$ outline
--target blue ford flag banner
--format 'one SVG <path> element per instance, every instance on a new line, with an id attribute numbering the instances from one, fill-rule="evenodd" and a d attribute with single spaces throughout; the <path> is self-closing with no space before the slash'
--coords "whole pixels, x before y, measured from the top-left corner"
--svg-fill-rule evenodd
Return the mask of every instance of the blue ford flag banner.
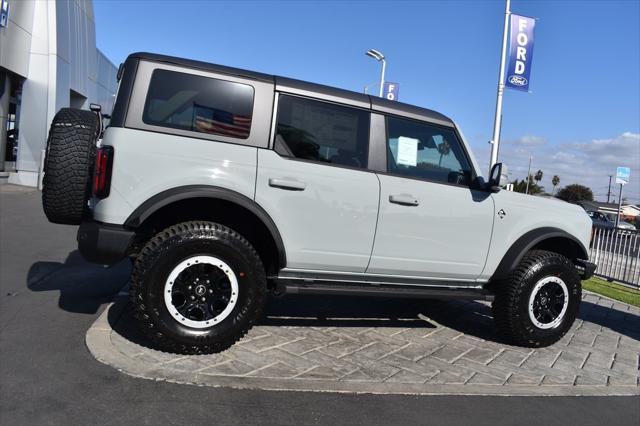
<path id="1" fill-rule="evenodd" d="M 384 85 L 383 93 L 383 97 L 389 100 L 393 100 L 397 101 L 399 97 L 399 83 L 389 82 L 385 82 Z"/>
<path id="2" fill-rule="evenodd" d="M 530 77 L 533 56 L 535 19 L 514 14 L 511 14 L 509 60 L 507 70 L 505 85 L 511 88 L 524 91 L 529 91 Z"/>

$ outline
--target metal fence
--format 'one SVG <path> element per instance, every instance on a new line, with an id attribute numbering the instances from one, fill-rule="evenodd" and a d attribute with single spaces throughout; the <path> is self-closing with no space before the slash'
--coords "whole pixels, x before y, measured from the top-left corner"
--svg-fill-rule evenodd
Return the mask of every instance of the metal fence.
<path id="1" fill-rule="evenodd" d="M 617 281 L 640 288 L 640 233 L 636 231 L 597 227 L 593 227 L 590 251 L 590 260 L 597 264 L 595 275 L 608 279 Z"/>

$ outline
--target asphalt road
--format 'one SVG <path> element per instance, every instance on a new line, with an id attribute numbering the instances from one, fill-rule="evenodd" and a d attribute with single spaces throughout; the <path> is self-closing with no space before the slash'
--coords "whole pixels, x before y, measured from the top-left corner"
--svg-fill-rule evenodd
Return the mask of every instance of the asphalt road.
<path id="1" fill-rule="evenodd" d="M 42 212 L 39 192 L 0 184 L 0 425 L 29 424 L 243 424 L 415 424 L 568 425 L 640 425 L 640 397 L 494 397 L 472 396 L 398 396 L 237 390 L 180 385 L 132 378 L 94 360 L 84 345 L 85 333 L 100 312 L 126 282 L 129 268 L 125 262 L 108 269 L 85 263 L 75 250 L 75 227 L 48 224 Z"/>

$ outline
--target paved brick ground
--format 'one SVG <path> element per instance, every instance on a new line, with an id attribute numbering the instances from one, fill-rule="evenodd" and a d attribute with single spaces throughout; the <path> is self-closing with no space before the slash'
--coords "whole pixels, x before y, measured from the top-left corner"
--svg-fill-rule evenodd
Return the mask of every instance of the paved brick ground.
<path id="1" fill-rule="evenodd" d="M 403 300 L 293 296 L 270 300 L 266 318 L 235 346 L 221 354 L 201 356 L 180 356 L 157 351 L 137 332 L 124 299 L 111 306 L 87 333 L 87 344 L 96 358 L 134 376 L 205 385 L 281 389 L 398 393 L 541 394 L 640 394 L 640 309 L 587 293 L 583 297 L 580 316 L 573 328 L 559 343 L 547 348 L 533 349 L 515 347 L 502 343 L 496 335 L 488 304 L 476 302 Z"/>

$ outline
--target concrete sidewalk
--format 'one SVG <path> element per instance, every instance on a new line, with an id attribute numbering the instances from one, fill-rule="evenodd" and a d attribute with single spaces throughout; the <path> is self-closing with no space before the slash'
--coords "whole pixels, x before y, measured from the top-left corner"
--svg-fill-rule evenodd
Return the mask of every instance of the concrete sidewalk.
<path id="1" fill-rule="evenodd" d="M 479 302 L 394 300 L 356 298 L 292 296 L 270 300 L 266 318 L 243 339 L 227 351 L 215 355 L 184 356 L 160 352 L 137 331 L 125 298 L 119 300 L 103 313 L 87 333 L 87 346 L 97 359 L 133 376 L 181 383 L 242 388 L 398 394 L 564 395 L 639 395 L 640 313 L 638 308 L 587 293 L 583 297 L 580 316 L 573 328 L 560 342 L 547 348 L 531 349 L 506 345 L 497 338 L 488 304 Z"/>

